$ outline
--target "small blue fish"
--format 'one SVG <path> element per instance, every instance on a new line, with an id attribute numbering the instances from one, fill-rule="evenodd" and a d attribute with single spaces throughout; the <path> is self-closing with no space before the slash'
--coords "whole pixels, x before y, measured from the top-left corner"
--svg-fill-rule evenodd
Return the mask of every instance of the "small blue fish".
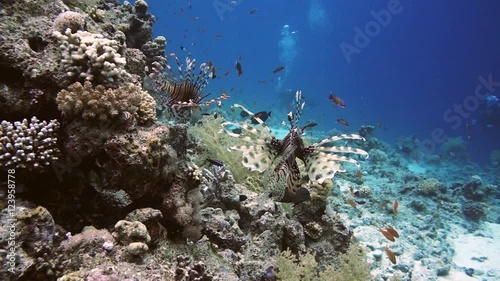
<path id="1" fill-rule="evenodd" d="M 221 167 L 225 165 L 224 164 L 222 161 L 214 159 L 207 158 L 206 160 L 211 164 L 217 166 Z"/>

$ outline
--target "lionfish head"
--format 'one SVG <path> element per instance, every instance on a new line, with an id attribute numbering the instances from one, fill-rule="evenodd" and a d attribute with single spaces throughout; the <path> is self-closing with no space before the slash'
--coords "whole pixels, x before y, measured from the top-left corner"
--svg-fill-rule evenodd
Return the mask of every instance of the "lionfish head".
<path id="1" fill-rule="evenodd" d="M 353 134 L 345 134 L 325 139 L 306 147 L 302 138 L 305 129 L 317 125 L 312 123 L 302 127 L 297 126 L 305 104 L 302 100 L 301 92 L 297 91 L 295 96 L 294 111 L 288 114 L 288 120 L 290 124 L 290 131 L 282 140 L 278 140 L 269 128 L 260 118 L 256 118 L 253 113 L 241 105 L 237 104 L 233 106 L 247 112 L 256 119 L 259 124 L 255 127 L 247 123 L 223 122 L 222 126 L 229 135 L 236 137 L 247 143 L 246 145 L 233 146 L 228 150 L 242 152 L 243 156 L 242 164 L 249 169 L 263 173 L 263 182 L 268 188 L 273 199 L 280 202 L 288 202 L 299 203 L 310 199 L 310 191 L 302 185 L 302 173 L 296 160 L 301 160 L 305 167 L 305 172 L 311 181 L 322 184 L 324 180 L 333 178 L 336 173 L 345 171 L 342 167 L 342 162 L 348 162 L 360 166 L 356 160 L 344 155 L 349 154 L 357 154 L 368 157 L 368 153 L 363 150 L 346 146 L 333 146 L 329 143 L 341 140 L 365 140 L 361 136 Z M 234 133 L 234 127 L 242 128 L 240 133 Z"/>

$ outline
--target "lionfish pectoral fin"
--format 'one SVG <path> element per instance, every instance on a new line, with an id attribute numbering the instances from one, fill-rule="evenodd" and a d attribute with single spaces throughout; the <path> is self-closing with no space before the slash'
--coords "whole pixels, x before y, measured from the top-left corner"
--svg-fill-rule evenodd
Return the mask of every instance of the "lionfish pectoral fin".
<path id="1" fill-rule="evenodd" d="M 223 122 L 221 125 L 224 131 L 229 135 L 240 139 L 246 142 L 253 144 L 265 144 L 271 141 L 273 136 L 272 132 L 256 128 L 243 123 Z M 241 130 L 239 134 L 232 131 L 237 128 Z"/>
<path id="2" fill-rule="evenodd" d="M 353 164 L 359 167 L 359 163 L 355 160 L 347 157 L 333 154 L 329 154 L 321 152 L 316 152 L 309 155 L 306 161 L 306 168 L 309 178 L 313 181 L 315 181 L 321 184 L 327 179 L 332 179 L 337 172 L 345 172 L 345 169 L 342 168 L 341 162 L 348 162 Z"/>
<path id="3" fill-rule="evenodd" d="M 236 150 L 242 152 L 242 163 L 245 167 L 250 169 L 250 170 L 262 172 L 266 171 L 270 166 L 272 162 L 272 154 L 269 152 L 267 147 L 263 145 L 252 145 L 254 146 L 246 145 L 241 145 L 239 146 L 235 146 L 228 148 L 232 151 Z"/>

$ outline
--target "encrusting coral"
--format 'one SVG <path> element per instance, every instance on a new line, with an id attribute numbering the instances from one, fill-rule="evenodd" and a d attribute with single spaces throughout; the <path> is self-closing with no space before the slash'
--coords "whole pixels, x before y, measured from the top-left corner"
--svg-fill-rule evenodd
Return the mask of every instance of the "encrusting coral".
<path id="1" fill-rule="evenodd" d="M 82 118 L 86 120 L 96 120 L 105 121 L 112 120 L 119 117 L 126 119 L 132 117 L 136 119 L 139 124 L 145 124 L 156 119 L 156 115 L 155 110 L 156 104 L 153 98 L 139 86 L 129 83 L 117 89 L 106 88 L 100 84 L 94 88 L 90 82 L 86 81 L 83 85 L 77 82 L 69 86 L 67 90 L 63 90 L 58 93 L 56 100 L 59 108 L 67 118 Z"/>
<path id="2" fill-rule="evenodd" d="M 30 170 L 39 170 L 51 164 L 50 162 L 58 160 L 59 149 L 57 147 L 57 141 L 56 132 L 59 127 L 57 120 L 47 121 L 40 122 L 36 117 L 32 117 L 29 122 L 26 118 L 20 122 L 17 121 L 13 124 L 5 120 L 0 123 L 0 166 L 6 168 L 26 168 Z"/>

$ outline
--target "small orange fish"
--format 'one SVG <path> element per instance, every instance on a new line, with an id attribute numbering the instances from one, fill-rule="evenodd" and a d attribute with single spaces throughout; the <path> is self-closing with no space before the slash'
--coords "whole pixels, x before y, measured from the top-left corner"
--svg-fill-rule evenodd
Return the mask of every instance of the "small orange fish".
<path id="1" fill-rule="evenodd" d="M 395 240 L 394 236 L 385 229 L 379 229 L 378 231 L 382 233 L 385 237 L 386 238 L 391 241 L 394 242 L 395 242 Z"/>
<path id="2" fill-rule="evenodd" d="M 396 257 L 394 253 L 386 246 L 385 248 L 384 246 L 384 250 L 385 252 L 392 264 L 396 264 Z"/>
<path id="3" fill-rule="evenodd" d="M 355 196 L 354 193 L 354 188 L 353 190 L 352 186 L 349 186 L 349 189 L 351 196 Z"/>
<path id="4" fill-rule="evenodd" d="M 398 200 L 395 200 L 393 206 L 393 212 L 396 216 L 398 213 L 398 208 L 399 204 Z"/>
<path id="5" fill-rule="evenodd" d="M 358 179 L 362 179 L 362 172 L 359 170 L 358 170 L 356 175 Z"/>
<path id="6" fill-rule="evenodd" d="M 385 229 L 386 231 L 396 238 L 399 238 L 399 234 L 393 227 L 389 226 L 388 225 Z"/>
<path id="7" fill-rule="evenodd" d="M 357 208 L 357 204 L 352 200 L 351 199 L 347 199 L 347 201 L 346 201 L 351 207 L 356 208 Z"/>

